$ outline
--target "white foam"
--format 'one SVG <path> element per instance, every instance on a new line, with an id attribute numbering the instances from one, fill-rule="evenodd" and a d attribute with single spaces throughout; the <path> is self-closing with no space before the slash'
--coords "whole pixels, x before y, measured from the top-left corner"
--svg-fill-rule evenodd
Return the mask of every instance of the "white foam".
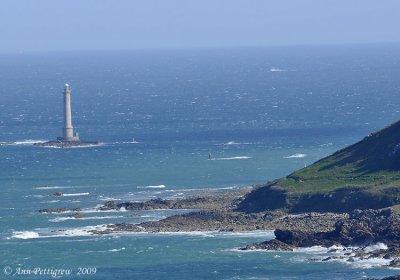
<path id="1" fill-rule="evenodd" d="M 354 262 L 350 262 L 351 266 L 358 268 L 369 268 L 385 266 L 389 265 L 391 261 L 391 259 L 378 258 L 374 258 L 364 259 L 353 258 Z"/>
<path id="2" fill-rule="evenodd" d="M 74 149 L 89 148 L 100 147 L 106 145 L 103 143 L 99 143 L 97 144 L 82 144 L 78 146 L 63 147 L 55 146 L 38 146 L 38 147 L 46 149 L 46 148 L 51 149 Z"/>
<path id="3" fill-rule="evenodd" d="M 80 228 L 70 229 L 58 231 L 58 234 L 50 235 L 46 235 L 40 237 L 66 237 L 85 236 L 89 236 L 93 235 L 93 233 L 89 231 L 98 230 L 103 230 L 107 229 L 107 225 L 99 225 L 97 226 L 89 226 Z"/>
<path id="4" fill-rule="evenodd" d="M 231 186 L 232 187 L 225 187 L 219 188 L 217 189 L 224 190 L 231 190 L 235 188 Z"/>
<path id="5" fill-rule="evenodd" d="M 247 159 L 251 159 L 251 157 L 245 156 L 237 156 L 235 157 L 219 158 L 211 158 L 211 160 L 236 160 Z"/>
<path id="6" fill-rule="evenodd" d="M 39 234 L 37 232 L 29 231 L 18 231 L 13 233 L 12 238 L 19 239 L 30 239 L 39 238 Z"/>
<path id="7" fill-rule="evenodd" d="M 358 268 L 369 268 L 386 266 L 390 264 L 391 259 L 377 258 L 368 258 L 368 255 L 362 258 L 358 257 L 355 257 L 357 250 L 361 250 L 365 253 L 368 253 L 383 249 L 385 250 L 389 247 L 382 243 L 376 243 L 378 244 L 371 245 L 361 249 L 358 247 L 353 247 L 333 246 L 328 248 L 320 246 L 316 246 L 305 248 L 298 248 L 294 249 L 294 252 L 304 253 L 309 254 L 313 254 L 318 256 L 318 261 L 341 262 L 352 266 Z M 300 258 L 299 261 L 309 261 L 309 259 Z M 329 256 L 334 257 L 328 260 L 323 260 Z M 345 253 L 352 253 L 346 256 Z"/>
<path id="8" fill-rule="evenodd" d="M 94 216 L 90 217 L 83 217 L 79 218 L 75 217 L 59 217 L 48 220 L 51 222 L 61 222 L 69 220 L 94 220 L 109 219 L 124 218 L 124 216 Z"/>
<path id="9" fill-rule="evenodd" d="M 67 147 L 63 147 L 66 148 L 78 149 L 81 148 L 88 148 L 99 147 L 104 146 L 104 143 L 100 143 L 96 144 L 86 144 L 77 146 Z"/>
<path id="10" fill-rule="evenodd" d="M 109 252 L 117 252 L 125 250 L 125 247 L 121 247 L 123 248 L 115 249 L 111 249 L 107 251 Z"/>
<path id="11" fill-rule="evenodd" d="M 101 201 L 118 201 L 122 199 L 118 198 L 108 197 L 99 196 L 102 197 L 98 199 Z"/>
<path id="12" fill-rule="evenodd" d="M 311 246 L 313 247 L 296 248 L 292 251 L 297 252 L 307 253 L 318 254 L 323 254 L 328 252 L 329 250 L 329 248 L 320 246 Z"/>
<path id="13" fill-rule="evenodd" d="M 49 200 L 51 201 L 47 201 L 39 202 L 43 204 L 50 203 L 57 203 L 61 201 L 59 200 Z"/>
<path id="14" fill-rule="evenodd" d="M 77 228 L 69 229 L 64 229 L 55 231 L 43 232 L 26 231 L 16 232 L 13 233 L 12 238 L 23 239 L 47 238 L 56 237 L 68 237 L 87 236 L 91 236 L 95 235 L 90 231 L 97 230 L 103 230 L 107 229 L 107 225 L 97 225 L 95 226 L 89 226 Z"/>
<path id="15" fill-rule="evenodd" d="M 230 141 L 222 144 L 223 145 L 250 145 L 253 143 L 244 142 L 240 142 Z"/>
<path id="16" fill-rule="evenodd" d="M 91 194 L 88 192 L 84 192 L 86 193 L 74 193 L 66 194 L 62 194 L 62 196 L 70 197 L 71 196 L 86 196 Z"/>
<path id="17" fill-rule="evenodd" d="M 138 141 L 137 141 L 133 139 L 132 141 L 123 141 L 109 142 L 104 144 L 109 145 L 113 145 L 128 144 L 138 144 L 143 143 Z"/>
<path id="18" fill-rule="evenodd" d="M 139 188 L 154 189 L 159 189 L 166 188 L 166 186 L 162 184 L 163 185 L 152 185 L 141 187 L 137 187 Z"/>
<path id="19" fill-rule="evenodd" d="M 44 186 L 42 187 L 33 187 L 32 189 L 41 190 L 45 190 L 60 189 L 64 189 L 68 187 L 56 186 Z"/>
<path id="20" fill-rule="evenodd" d="M 290 70 L 276 68 L 272 68 L 271 67 L 270 72 L 286 72 Z"/>
<path id="21" fill-rule="evenodd" d="M 11 142 L 0 142 L 0 145 L 32 145 L 36 143 L 43 143 L 48 141 L 46 140 L 36 140 L 28 139 L 26 140 L 22 140 Z"/>
<path id="22" fill-rule="evenodd" d="M 363 247 L 363 251 L 365 251 L 367 253 L 373 252 L 379 250 L 386 250 L 388 249 L 387 245 L 386 245 L 383 243 L 379 242 L 379 243 L 365 247 L 364 249 Z"/>
<path id="23" fill-rule="evenodd" d="M 283 157 L 287 159 L 296 158 L 303 158 L 307 156 L 306 154 L 298 153 L 294 154 L 289 156 Z"/>
<path id="24" fill-rule="evenodd" d="M 133 140 L 128 142 L 124 141 L 126 142 L 122 142 L 120 143 L 127 144 L 137 144 L 141 143 L 135 140 Z M 115 142 L 118 143 L 120 142 Z"/>

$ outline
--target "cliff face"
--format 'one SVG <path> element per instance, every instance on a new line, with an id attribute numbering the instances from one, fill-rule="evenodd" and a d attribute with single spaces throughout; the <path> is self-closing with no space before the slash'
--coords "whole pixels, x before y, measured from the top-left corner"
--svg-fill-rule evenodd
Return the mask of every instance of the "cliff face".
<path id="1" fill-rule="evenodd" d="M 382 208 L 400 203 L 400 122 L 396 122 L 382 130 L 372 133 L 359 142 L 336 152 L 328 157 L 322 159 L 307 167 L 297 171 L 284 178 L 266 184 L 257 188 L 246 196 L 240 204 L 238 210 L 249 212 L 254 212 L 284 208 L 294 212 L 318 211 L 325 212 L 347 212 L 355 209 Z"/>

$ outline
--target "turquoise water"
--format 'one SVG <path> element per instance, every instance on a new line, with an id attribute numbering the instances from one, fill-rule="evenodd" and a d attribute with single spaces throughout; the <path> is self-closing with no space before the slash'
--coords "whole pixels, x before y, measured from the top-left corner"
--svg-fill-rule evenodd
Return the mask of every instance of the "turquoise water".
<path id="1" fill-rule="evenodd" d="M 58 268 L 71 269 L 76 273 L 80 267 L 96 268 L 96 274 L 78 276 L 83 279 L 258 279 L 356 279 L 389 275 L 396 273 L 372 263 L 311 262 L 307 259 L 326 254 L 321 250 L 290 253 L 262 252 L 241 253 L 236 249 L 250 243 L 273 238 L 272 232 L 232 234 L 210 233 L 176 234 L 139 234 L 104 236 L 92 236 L 86 231 L 109 223 L 154 220 L 185 211 L 149 211 L 137 212 L 141 217 L 132 217 L 130 212 L 95 212 L 94 207 L 110 199 L 143 200 L 156 197 L 171 198 L 181 197 L 207 189 L 216 192 L 249 186 L 285 175 L 362 138 L 370 132 L 398 119 L 400 99 L 399 63 L 400 50 L 399 46 L 352 46 L 348 47 L 206 50 L 75 53 L 48 53 L 0 55 L 0 183 L 2 197 L 0 207 L 0 264 L 2 269 L 8 265 L 14 272 L 19 268 Z M 36 141 L 53 139 L 60 135 L 62 123 L 62 89 L 65 82 L 72 84 L 73 125 L 83 139 L 104 141 L 100 147 L 63 149 L 37 148 L 30 144 Z M 38 208 L 81 207 L 87 219 L 70 219 L 67 214 L 38 214 Z M 0 271 L 0 279 L 46 279 L 52 276 L 24 275 L 9 276 Z M 68 194 L 62 197 L 51 196 L 56 192 Z M 75 279 L 76 275 L 68 275 L 61 279 Z M 215 160 L 207 161 L 210 151 Z"/>

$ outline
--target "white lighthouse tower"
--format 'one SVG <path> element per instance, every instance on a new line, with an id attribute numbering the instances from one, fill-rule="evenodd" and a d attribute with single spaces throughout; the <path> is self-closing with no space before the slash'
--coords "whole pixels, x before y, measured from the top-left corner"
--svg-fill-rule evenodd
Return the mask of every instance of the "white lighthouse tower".
<path id="1" fill-rule="evenodd" d="M 102 143 L 98 141 L 84 141 L 80 140 L 79 135 L 76 133 L 74 134 L 72 123 L 71 102 L 71 90 L 69 85 L 65 83 L 65 87 L 63 93 L 64 101 L 63 105 L 64 109 L 64 124 L 62 137 L 58 137 L 57 140 L 53 140 L 45 142 L 34 143 L 35 146 L 44 147 L 57 147 L 64 148 L 81 147 L 99 146 Z"/>
<path id="2" fill-rule="evenodd" d="M 73 129 L 72 123 L 71 102 L 71 92 L 69 84 L 65 84 L 64 93 L 63 91 L 64 97 L 64 121 L 63 136 L 61 140 L 66 141 L 78 141 L 80 140 L 78 134 L 74 134 Z"/>

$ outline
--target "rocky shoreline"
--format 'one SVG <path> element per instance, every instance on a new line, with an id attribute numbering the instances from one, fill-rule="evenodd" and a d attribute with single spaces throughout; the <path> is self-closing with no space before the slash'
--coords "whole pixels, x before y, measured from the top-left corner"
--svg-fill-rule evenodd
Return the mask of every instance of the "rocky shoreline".
<path id="1" fill-rule="evenodd" d="M 310 231 L 283 229 L 277 229 L 274 231 L 275 235 L 275 239 L 259 243 L 251 244 L 240 250 L 258 250 L 293 251 L 297 248 L 302 248 L 316 246 L 321 246 L 327 248 L 332 248 L 338 254 L 322 260 L 323 261 L 338 259 L 351 262 L 355 260 L 361 260 L 377 258 L 388 260 L 387 266 L 392 267 L 400 268 L 400 215 L 390 208 L 382 210 L 356 210 L 350 213 L 347 218 L 339 219 L 335 224 L 333 230 L 327 231 Z"/>
<path id="2" fill-rule="evenodd" d="M 121 223 L 108 225 L 106 230 L 102 231 L 94 231 L 95 234 L 103 234 L 127 232 L 148 232 L 152 233 L 161 232 L 185 232 L 202 231 L 206 232 L 210 231 L 231 232 L 262 230 L 273 230 L 278 227 L 282 227 L 292 230 L 298 230 L 314 232 L 316 230 L 320 231 L 333 229 L 335 222 L 344 217 L 344 214 L 324 213 L 325 214 L 315 213 L 289 215 L 282 213 L 274 213 L 246 214 L 232 211 L 210 210 L 204 210 L 184 214 L 171 216 L 159 221 L 150 221 L 137 224 Z"/>
<path id="3" fill-rule="evenodd" d="M 91 231 L 92 234 L 102 235 L 116 233 L 139 232 L 155 233 L 168 232 L 192 232 L 196 231 L 211 232 L 234 232 L 264 230 L 274 230 L 276 238 L 259 243 L 252 244 L 240 249 L 244 251 L 254 250 L 295 251 L 301 248 L 320 246 L 326 248 L 330 255 L 325 257 L 310 259 L 314 261 L 328 261 L 339 260 L 351 262 L 359 260 L 378 259 L 384 260 L 387 266 L 400 269 L 400 215 L 391 208 L 380 210 L 356 210 L 349 213 L 321 213 L 317 212 L 297 213 L 289 213 L 283 210 L 247 213 L 237 209 L 244 196 L 251 190 L 244 190 L 227 192 L 216 194 L 195 195 L 179 199 L 156 199 L 140 202 L 128 202 L 108 201 L 98 208 L 97 211 L 136 211 L 178 209 L 190 209 L 194 210 L 188 213 L 170 216 L 158 221 L 148 221 L 137 224 L 127 223 L 108 224 L 105 229 Z M 38 211 L 43 214 L 66 213 L 72 213 L 71 216 L 80 218 L 81 208 L 57 208 L 55 209 L 42 209 Z"/>

